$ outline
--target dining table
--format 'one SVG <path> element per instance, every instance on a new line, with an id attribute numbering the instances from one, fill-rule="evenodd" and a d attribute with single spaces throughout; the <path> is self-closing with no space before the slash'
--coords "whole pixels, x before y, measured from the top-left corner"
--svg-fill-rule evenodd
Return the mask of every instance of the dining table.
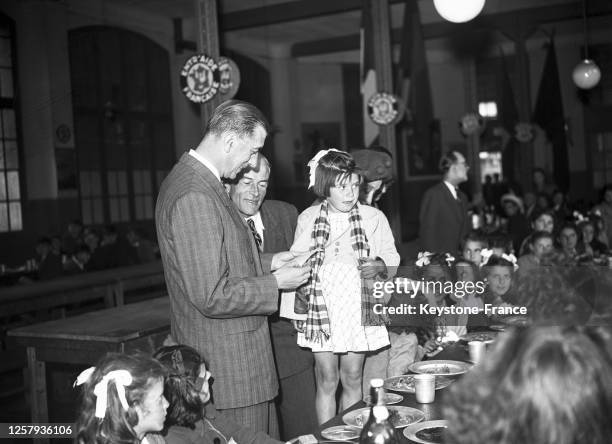
<path id="1" fill-rule="evenodd" d="M 394 405 L 408 407 L 417 409 L 424 413 L 424 417 L 423 421 L 431 421 L 444 419 L 443 413 L 444 401 L 449 387 L 436 390 L 435 398 L 432 403 L 424 404 L 418 403 L 414 393 L 396 392 L 388 390 L 388 392 L 401 394 L 404 400 Z M 445 347 L 431 359 L 442 360 L 470 362 L 468 349 L 466 341 L 458 341 Z M 361 400 L 340 413 L 330 420 L 320 426 L 314 434 L 317 441 L 321 443 L 332 442 L 322 436 L 321 432 L 330 427 L 344 425 L 343 418 L 347 413 L 368 406 L 365 402 Z M 398 444 L 413 444 L 414 442 L 405 437 L 403 433 L 404 428 L 395 428 Z M 463 376 L 462 375 L 451 377 L 455 382 Z M 356 438 L 353 442 L 357 442 Z"/>
<path id="2" fill-rule="evenodd" d="M 25 326 L 8 331 L 7 336 L 26 349 L 30 389 L 31 422 L 35 424 L 48 423 L 49 419 L 47 392 L 46 363 L 72 364 L 80 366 L 93 365 L 107 352 L 128 352 L 138 351 L 151 352 L 160 346 L 170 331 L 170 302 L 168 296 L 131 304 L 85 313 L 81 315 Z M 35 439 L 35 442 L 47 443 L 48 439 Z"/>

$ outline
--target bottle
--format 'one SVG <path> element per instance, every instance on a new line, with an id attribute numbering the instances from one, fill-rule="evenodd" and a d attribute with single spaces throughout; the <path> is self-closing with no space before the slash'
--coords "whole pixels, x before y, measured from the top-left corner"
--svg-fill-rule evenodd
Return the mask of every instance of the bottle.
<path id="1" fill-rule="evenodd" d="M 362 431 L 360 437 L 360 441 L 364 434 L 368 429 L 375 421 L 373 411 L 375 406 L 383 406 L 386 404 L 384 402 L 385 394 L 383 386 L 384 384 L 384 380 L 380 378 L 375 378 L 370 380 L 370 404 L 371 406 L 368 419 L 363 426 Z"/>
<path id="2" fill-rule="evenodd" d="M 384 381 L 382 378 L 374 378 L 370 380 L 370 406 L 379 405 L 385 405 L 384 400 L 384 387 L 383 389 Z"/>
<path id="3" fill-rule="evenodd" d="M 388 420 L 389 416 L 389 412 L 385 405 L 377 405 L 372 408 L 372 413 L 374 420 L 372 424 L 368 427 L 364 426 L 359 441 L 360 444 L 397 444 L 397 439 L 394 428 Z"/>

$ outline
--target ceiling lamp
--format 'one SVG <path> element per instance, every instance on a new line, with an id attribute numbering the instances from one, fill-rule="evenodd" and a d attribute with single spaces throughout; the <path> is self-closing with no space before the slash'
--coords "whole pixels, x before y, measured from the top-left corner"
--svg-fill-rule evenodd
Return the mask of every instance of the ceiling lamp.
<path id="1" fill-rule="evenodd" d="M 581 89 L 590 89 L 596 86 L 599 82 L 601 78 L 601 71 L 595 62 L 588 57 L 588 34 L 587 25 L 586 4 L 586 0 L 583 0 L 583 15 L 584 37 L 584 45 L 585 57 L 574 69 L 572 75 L 574 83 Z"/>
<path id="2" fill-rule="evenodd" d="M 438 13 L 446 20 L 456 23 L 462 23 L 471 20 L 481 12 L 485 4 L 485 0 L 434 0 L 434 5 Z"/>

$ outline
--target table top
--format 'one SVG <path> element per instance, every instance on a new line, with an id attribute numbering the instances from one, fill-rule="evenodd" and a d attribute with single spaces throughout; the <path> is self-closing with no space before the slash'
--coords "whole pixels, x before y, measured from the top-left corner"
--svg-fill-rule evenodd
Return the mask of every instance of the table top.
<path id="1" fill-rule="evenodd" d="M 10 330 L 7 334 L 21 340 L 20 342 L 30 342 L 36 339 L 56 339 L 80 341 L 94 341 L 110 343 L 119 343 L 135 339 L 152 334 L 159 331 L 168 330 L 170 326 L 170 305 L 168 296 L 112 308 L 90 312 L 77 316 L 30 325 Z"/>
<path id="2" fill-rule="evenodd" d="M 445 393 L 447 389 L 441 389 L 436 391 L 435 399 L 433 403 L 427 404 L 419 404 L 416 400 L 415 395 L 410 393 L 397 392 L 389 391 L 393 393 L 398 393 L 403 396 L 403 400 L 396 406 L 403 406 L 415 408 L 422 411 L 425 415 L 425 421 L 444 419 L 442 409 L 443 411 Z M 466 345 L 459 341 L 458 343 L 448 346 L 434 357 L 431 359 L 440 360 L 448 360 L 469 361 L 469 356 Z M 321 431 L 332 426 L 343 425 L 342 417 L 345 413 L 367 406 L 363 400 L 358 402 L 319 427 L 315 434 L 316 438 L 320 441 L 325 441 L 321 434 Z M 403 428 L 396 430 L 396 435 L 400 444 L 408 444 L 412 442 L 403 435 Z"/>

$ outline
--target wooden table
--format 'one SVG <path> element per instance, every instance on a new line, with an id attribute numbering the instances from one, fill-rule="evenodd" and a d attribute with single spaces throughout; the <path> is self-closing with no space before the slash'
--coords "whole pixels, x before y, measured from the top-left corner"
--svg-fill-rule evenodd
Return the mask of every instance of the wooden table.
<path id="1" fill-rule="evenodd" d="M 436 391 L 434 403 L 424 404 L 417 403 L 415 394 L 389 391 L 393 393 L 400 393 L 403 397 L 402 402 L 396 405 L 415 408 L 422 411 L 425 415 L 425 421 L 437 420 L 444 419 L 443 414 L 444 398 L 447 389 L 441 389 Z M 467 361 L 469 357 L 465 344 L 457 343 L 446 348 L 431 359 L 440 360 L 450 360 Z M 324 424 L 316 431 L 315 435 L 318 440 L 326 440 L 321 436 L 321 431 L 332 426 L 343 425 L 342 417 L 346 413 L 366 406 L 365 402 L 359 401 Z M 396 429 L 396 435 L 399 444 L 409 444 L 413 442 L 409 440 L 403 435 L 404 428 Z"/>
<path id="2" fill-rule="evenodd" d="M 107 352 L 128 352 L 136 350 L 152 351 L 159 346 L 170 331 L 169 313 L 170 309 L 169 298 L 165 297 L 97 311 L 73 317 L 26 326 L 9 331 L 8 336 L 13 337 L 18 344 L 26 347 L 30 386 L 31 415 L 33 423 L 48 423 L 48 412 L 45 370 L 47 362 L 75 364 L 80 365 L 93 365 Z"/>

